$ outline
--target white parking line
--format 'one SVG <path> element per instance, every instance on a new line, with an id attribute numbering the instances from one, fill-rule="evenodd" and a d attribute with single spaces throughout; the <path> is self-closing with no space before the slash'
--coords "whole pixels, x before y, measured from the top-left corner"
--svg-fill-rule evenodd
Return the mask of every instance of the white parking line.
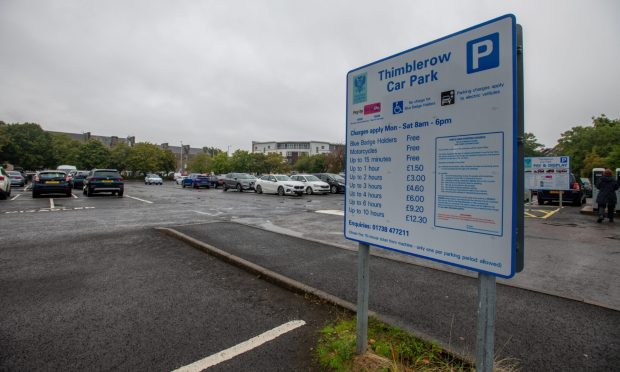
<path id="1" fill-rule="evenodd" d="M 54 201 L 53 198 L 51 198 L 49 199 L 50 205 L 50 209 L 54 209 L 55 207 Z"/>
<path id="2" fill-rule="evenodd" d="M 129 196 L 130 195 L 125 195 L 126 197 L 140 201 L 151 204 L 153 204 L 153 202 L 151 201 L 146 200 L 135 197 Z"/>
<path id="3" fill-rule="evenodd" d="M 77 196 L 73 193 L 71 194 L 73 198 L 78 199 L 78 196 Z"/>
<path id="4" fill-rule="evenodd" d="M 21 196 L 21 194 L 19 194 L 15 195 L 12 199 L 11 197 L 11 200 L 14 200 Z"/>
<path id="5" fill-rule="evenodd" d="M 191 372 L 195 371 L 197 372 L 213 366 L 251 350 L 284 334 L 306 324 L 306 322 L 302 320 L 296 320 L 284 324 L 239 344 L 215 354 L 193 363 L 175 370 L 173 372 Z"/>
<path id="6" fill-rule="evenodd" d="M 200 211 L 193 210 L 193 212 L 204 215 L 213 216 L 217 216 L 223 213 L 220 212 L 214 213 L 212 213 L 204 212 Z"/>
<path id="7" fill-rule="evenodd" d="M 344 216 L 344 211 L 340 210 L 317 210 L 316 213 L 329 214 L 333 215 Z"/>

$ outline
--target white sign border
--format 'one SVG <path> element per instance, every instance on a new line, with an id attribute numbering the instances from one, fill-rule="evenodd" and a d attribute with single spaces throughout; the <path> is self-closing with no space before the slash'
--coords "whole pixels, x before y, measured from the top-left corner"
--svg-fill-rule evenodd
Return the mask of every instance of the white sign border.
<path id="1" fill-rule="evenodd" d="M 348 144 L 349 136 L 348 130 L 349 116 L 349 76 L 354 73 L 368 67 L 439 42 L 476 29 L 499 21 L 508 18 L 512 20 L 512 57 L 513 69 L 512 73 L 513 115 L 513 136 L 512 141 L 513 145 L 512 200 L 511 204 L 512 208 L 511 212 L 512 220 L 510 233 L 511 251 L 510 273 L 505 275 L 459 264 L 413 253 L 379 245 L 374 242 L 369 242 L 356 238 L 347 236 L 347 192 L 349 189 L 349 182 L 348 177 L 345 177 L 346 182 L 344 206 L 345 215 L 343 221 L 343 234 L 346 239 L 360 243 L 369 245 L 388 250 L 433 261 L 464 269 L 507 279 L 511 278 L 516 274 L 517 256 L 517 185 L 517 164 L 519 160 L 518 153 L 518 106 L 517 57 L 517 24 L 516 17 L 512 14 L 506 14 L 501 16 L 454 33 L 418 46 L 375 61 L 349 71 L 347 74 L 346 85 L 346 91 L 345 140 Z M 345 150 L 345 166 L 348 165 L 348 152 Z M 502 205 L 506 202 L 503 198 Z"/>

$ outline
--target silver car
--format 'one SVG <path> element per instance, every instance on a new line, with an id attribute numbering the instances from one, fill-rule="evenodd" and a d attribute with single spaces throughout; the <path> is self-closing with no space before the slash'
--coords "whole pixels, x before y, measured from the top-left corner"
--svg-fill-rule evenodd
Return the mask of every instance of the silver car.
<path id="1" fill-rule="evenodd" d="M 144 183 L 145 181 L 145 186 L 146 184 L 151 185 L 151 184 L 162 185 L 163 183 L 163 181 L 161 177 L 155 174 L 148 174 L 145 178 Z"/>

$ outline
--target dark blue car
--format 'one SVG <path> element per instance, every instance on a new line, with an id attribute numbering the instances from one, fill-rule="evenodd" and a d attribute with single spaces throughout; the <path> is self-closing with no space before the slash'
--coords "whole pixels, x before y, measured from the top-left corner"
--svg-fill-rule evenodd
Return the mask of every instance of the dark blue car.
<path id="1" fill-rule="evenodd" d="M 197 188 L 204 187 L 208 189 L 211 187 L 211 182 L 210 177 L 202 174 L 191 173 L 187 178 L 183 179 L 182 184 L 182 188 L 188 187 Z"/>

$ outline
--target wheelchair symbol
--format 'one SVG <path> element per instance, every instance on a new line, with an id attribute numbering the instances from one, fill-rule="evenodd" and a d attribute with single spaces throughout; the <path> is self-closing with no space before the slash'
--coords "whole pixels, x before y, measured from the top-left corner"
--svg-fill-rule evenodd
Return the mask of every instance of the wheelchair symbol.
<path id="1" fill-rule="evenodd" d="M 393 102 L 393 114 L 399 114 L 403 113 L 403 101 L 397 101 Z"/>

